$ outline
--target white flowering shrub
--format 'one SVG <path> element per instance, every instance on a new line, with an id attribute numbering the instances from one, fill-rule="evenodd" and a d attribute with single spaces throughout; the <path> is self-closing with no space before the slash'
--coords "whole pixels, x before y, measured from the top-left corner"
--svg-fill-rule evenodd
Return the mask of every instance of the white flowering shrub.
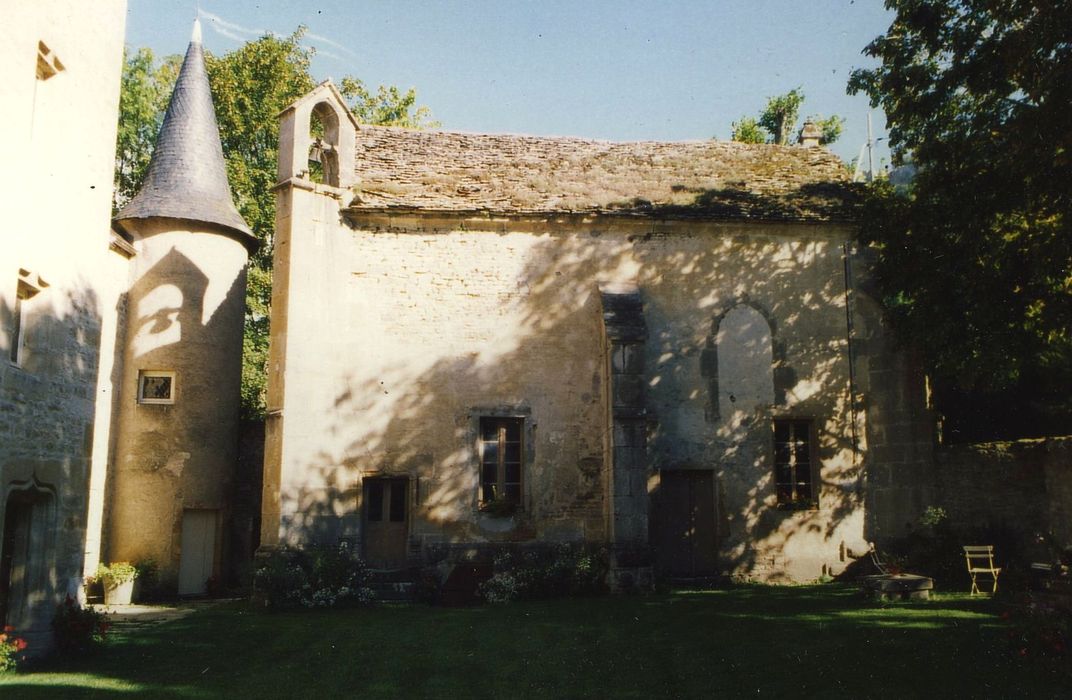
<path id="1" fill-rule="evenodd" d="M 266 558 L 254 573 L 254 598 L 266 608 L 290 608 L 294 607 L 323 608 L 346 604 L 364 604 L 373 601 L 373 591 L 368 585 L 370 574 L 366 565 L 346 541 L 332 547 L 318 547 L 302 550 L 284 547 Z"/>
<path id="2" fill-rule="evenodd" d="M 605 592 L 608 567 L 608 556 L 605 549 L 597 549 L 582 545 L 561 544 L 551 547 L 536 547 L 516 552 L 505 551 L 495 558 L 493 575 L 479 587 L 481 595 L 488 603 L 506 603 L 514 600 L 588 595 Z"/>

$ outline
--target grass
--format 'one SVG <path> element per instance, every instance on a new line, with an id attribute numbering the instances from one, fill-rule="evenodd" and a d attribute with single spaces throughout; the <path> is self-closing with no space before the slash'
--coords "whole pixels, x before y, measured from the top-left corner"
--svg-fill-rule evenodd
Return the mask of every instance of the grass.
<path id="1" fill-rule="evenodd" d="M 129 635 L 117 635 L 105 650 L 90 658 L 48 662 L 31 671 L 0 679 L 0 697 L 71 698 L 127 695 L 186 698 L 247 697 L 374 697 L 501 698 L 548 697 L 684 698 L 720 696 L 931 697 L 1059 697 L 1072 689 L 1072 673 L 1065 662 L 1017 658 L 1010 648 L 994 602 L 951 595 L 927 602 L 883 605 L 863 600 L 854 590 L 838 586 L 744 587 L 727 590 L 525 603 L 499 607 L 444 609 L 423 606 L 264 614 L 240 604 L 223 605 Z"/>

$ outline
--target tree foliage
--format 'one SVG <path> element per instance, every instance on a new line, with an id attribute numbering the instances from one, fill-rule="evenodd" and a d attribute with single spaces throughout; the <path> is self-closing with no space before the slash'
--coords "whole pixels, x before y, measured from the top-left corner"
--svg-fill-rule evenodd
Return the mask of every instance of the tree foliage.
<path id="1" fill-rule="evenodd" d="M 232 192 L 237 208 L 263 245 L 250 261 L 247 289 L 242 378 L 242 406 L 247 418 L 263 415 L 268 343 L 275 201 L 271 188 L 276 182 L 278 153 L 278 113 L 317 85 L 309 71 L 313 51 L 300 44 L 306 28 L 300 27 L 290 36 L 267 35 L 220 56 L 206 54 L 206 63 Z M 157 65 L 149 49 L 139 49 L 126 59 L 121 85 L 119 139 L 117 144 L 115 201 L 117 208 L 135 194 L 142 181 L 182 58 L 173 55 Z M 414 89 L 403 92 L 393 86 L 379 86 L 375 92 L 368 90 L 362 81 L 349 76 L 342 78 L 339 88 L 359 122 L 415 128 L 436 127 L 427 108 L 417 105 Z"/>
<path id="2" fill-rule="evenodd" d="M 116 211 L 134 195 L 146 172 L 159 127 L 177 74 L 177 63 L 171 62 L 158 65 L 151 50 L 147 48 L 140 48 L 132 54 L 128 53 L 124 56 L 124 64 L 121 82 L 113 206 Z"/>
<path id="3" fill-rule="evenodd" d="M 864 92 L 887 113 L 895 163 L 910 156 L 917 170 L 913 184 L 903 196 L 884 186 L 877 189 L 864 237 L 879 249 L 878 277 L 892 323 L 919 349 L 936 380 L 937 399 L 963 437 L 1005 437 L 1068 429 L 1072 378 L 1072 233 L 1069 229 L 1072 194 L 1072 130 L 1067 126 L 1072 102 L 1072 27 L 1068 2 L 1009 0 L 886 0 L 896 16 L 888 31 L 867 46 L 864 53 L 882 61 L 880 67 L 852 72 L 849 93 Z"/>
<path id="4" fill-rule="evenodd" d="M 770 134 L 773 143 L 786 146 L 789 142 L 790 134 L 795 128 L 804 95 L 799 88 L 794 88 L 785 94 L 769 98 L 767 105 L 758 118 L 758 124 Z"/>
<path id="5" fill-rule="evenodd" d="M 801 107 L 805 99 L 801 88 L 794 88 L 787 93 L 769 98 L 765 109 L 756 117 L 744 116 L 739 120 L 732 123 L 732 140 L 745 143 L 768 143 L 782 145 L 789 144 L 791 137 L 799 131 L 798 122 Z M 825 145 L 832 143 L 839 138 L 845 121 L 837 115 L 825 118 L 818 114 L 807 118 L 821 128 L 820 144 Z"/>
<path id="6" fill-rule="evenodd" d="M 433 120 L 430 109 L 424 106 L 416 106 L 416 90 L 412 88 L 403 93 L 395 86 L 380 85 L 374 93 L 370 92 L 361 80 L 349 76 L 342 79 L 339 86 L 340 92 L 348 101 L 351 109 L 358 121 L 364 123 L 417 129 L 436 128 L 440 124 Z"/>
<path id="7" fill-rule="evenodd" d="M 736 142 L 756 144 L 767 143 L 769 135 L 758 122 L 756 118 L 744 116 L 738 121 L 732 123 L 732 140 Z"/>

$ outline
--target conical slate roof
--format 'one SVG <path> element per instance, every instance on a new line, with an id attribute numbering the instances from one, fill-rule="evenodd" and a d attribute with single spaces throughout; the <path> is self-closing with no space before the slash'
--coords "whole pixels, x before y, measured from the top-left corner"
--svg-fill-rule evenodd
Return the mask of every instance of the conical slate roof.
<path id="1" fill-rule="evenodd" d="M 205 65 L 199 23 L 195 23 L 194 32 L 172 94 L 156 143 L 145 180 L 135 197 L 120 211 L 114 220 L 121 225 L 124 220 L 164 217 L 216 224 L 229 230 L 248 247 L 255 247 L 257 243 L 250 229 L 235 207 L 230 193 L 221 142 Z"/>

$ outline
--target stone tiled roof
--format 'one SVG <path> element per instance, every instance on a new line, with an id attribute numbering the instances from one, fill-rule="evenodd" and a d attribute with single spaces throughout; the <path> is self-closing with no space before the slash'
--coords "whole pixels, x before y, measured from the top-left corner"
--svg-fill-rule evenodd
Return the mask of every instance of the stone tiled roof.
<path id="1" fill-rule="evenodd" d="M 840 160 L 826 149 L 789 146 L 755 145 L 716 141 L 616 143 L 575 138 L 472 134 L 361 126 L 357 136 L 356 173 L 359 182 L 351 211 L 409 210 L 511 214 L 591 213 L 679 218 L 833 221 L 851 220 L 856 197 Z"/>
<path id="2" fill-rule="evenodd" d="M 121 227 L 124 220 L 163 217 L 216 224 L 232 232 L 249 248 L 256 247 L 256 241 L 250 229 L 235 207 L 230 192 L 220 138 L 200 41 L 196 39 L 190 43 L 158 135 L 155 147 L 144 182 L 135 197 L 125 205 L 114 219 Z"/>

